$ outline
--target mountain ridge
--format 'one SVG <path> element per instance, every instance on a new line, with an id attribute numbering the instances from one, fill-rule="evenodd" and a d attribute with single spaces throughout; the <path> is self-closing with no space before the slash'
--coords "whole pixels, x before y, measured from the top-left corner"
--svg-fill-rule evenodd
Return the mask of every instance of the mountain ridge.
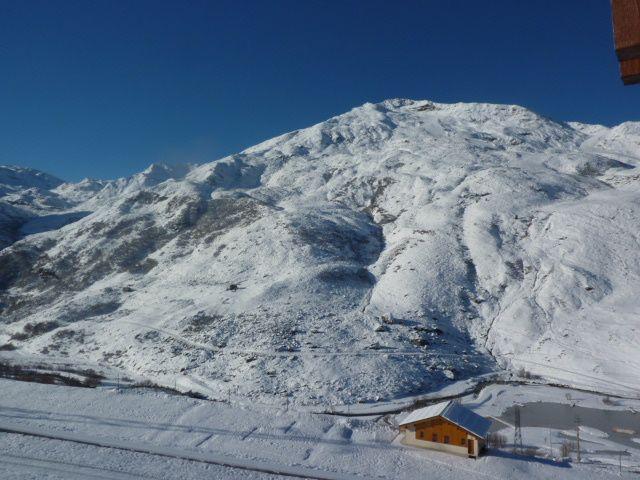
<path id="1" fill-rule="evenodd" d="M 55 194 L 69 203 L 66 212 L 85 212 L 66 225 L 26 236 L 0 251 L 0 343 L 11 344 L 15 354 L 43 358 L 69 358 L 117 368 L 213 396 L 225 389 L 238 388 L 249 397 L 288 395 L 307 403 L 395 397 L 428 391 L 458 379 L 473 378 L 496 370 L 524 368 L 549 380 L 608 390 L 638 385 L 636 375 L 618 368 L 625 359 L 637 362 L 632 343 L 638 339 L 633 287 L 640 284 L 640 265 L 634 255 L 639 209 L 640 123 L 629 122 L 613 128 L 556 122 L 517 105 L 451 104 L 395 99 L 363 106 L 310 127 L 278 136 L 223 159 L 197 166 L 173 167 L 156 165 L 127 179 L 55 186 Z"/>

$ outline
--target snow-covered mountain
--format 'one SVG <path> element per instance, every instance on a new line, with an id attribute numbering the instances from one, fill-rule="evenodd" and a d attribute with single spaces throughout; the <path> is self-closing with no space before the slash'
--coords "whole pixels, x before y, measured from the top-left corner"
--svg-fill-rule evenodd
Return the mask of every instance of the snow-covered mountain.
<path id="1" fill-rule="evenodd" d="M 68 207 L 66 203 L 52 193 L 52 189 L 62 184 L 62 180 L 37 170 L 15 166 L 0 166 L 0 249 L 4 248 L 23 236 L 22 227 L 32 218 Z"/>
<path id="2" fill-rule="evenodd" d="M 72 223 L 54 225 L 42 212 L 48 204 L 33 194 L 28 203 L 36 218 L 20 225 L 19 235 L 0 225 L 6 247 L 0 253 L 0 347 L 21 358 L 60 359 L 115 367 L 165 383 L 213 395 L 236 389 L 242 396 L 291 395 L 301 402 L 369 400 L 421 393 L 452 381 L 506 368 L 525 369 L 553 381 L 609 391 L 631 390 L 640 388 L 640 319 L 637 292 L 640 288 L 640 122 L 610 127 L 555 122 L 521 107 L 485 104 L 440 104 L 427 101 L 393 100 L 365 105 L 317 125 L 277 137 L 232 156 L 200 166 L 171 167 L 156 165 L 128 179 L 25 186 L 4 191 L 1 206 L 17 208 L 13 195 L 25 197 L 33 190 L 56 205 L 50 209 Z"/>

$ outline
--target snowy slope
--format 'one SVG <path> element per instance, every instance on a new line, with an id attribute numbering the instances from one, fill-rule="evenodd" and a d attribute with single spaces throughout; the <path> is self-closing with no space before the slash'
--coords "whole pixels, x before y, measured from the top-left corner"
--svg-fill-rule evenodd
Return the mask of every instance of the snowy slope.
<path id="1" fill-rule="evenodd" d="M 50 191 L 64 182 L 50 175 L 33 169 L 14 166 L 0 166 L 0 250 L 22 237 L 21 227 L 31 219 L 39 215 L 39 212 L 64 207 L 58 199 L 53 201 Z"/>
<path id="2" fill-rule="evenodd" d="M 62 180 L 40 171 L 34 169 L 16 166 L 0 166 L 0 195 L 5 195 L 9 192 L 15 191 L 19 191 L 32 188 L 47 190 L 53 189 L 63 183 Z"/>
<path id="3" fill-rule="evenodd" d="M 638 391 L 640 370 L 623 366 L 640 362 L 636 291 L 640 285 L 638 254 L 640 124 L 630 122 L 614 128 L 554 122 L 521 107 L 484 104 L 438 104 L 424 101 L 392 100 L 377 104 L 367 104 L 315 126 L 277 137 L 235 155 L 201 166 L 170 167 L 155 165 L 135 176 L 111 182 L 60 185 L 51 191 L 87 215 L 63 227 L 30 235 L 0 252 L 0 342 L 14 346 L 18 355 L 57 358 L 115 366 L 167 384 L 200 391 L 214 397 L 236 389 L 242 396 L 289 395 L 302 402 L 374 400 L 422 393 L 452 381 L 503 368 L 525 368 L 548 379 L 603 390 Z"/>
<path id="4" fill-rule="evenodd" d="M 418 478 L 450 480 L 466 477 L 490 480 L 522 479 L 567 480 L 637 478 L 640 445 L 627 440 L 622 444 L 619 437 L 607 438 L 607 433 L 585 426 L 581 427 L 582 462 L 564 462 L 547 457 L 550 433 L 553 439 L 554 457 L 572 431 L 564 432 L 557 428 L 528 428 L 528 418 L 523 418 L 523 440 L 529 451 L 537 450 L 537 457 L 512 455 L 512 428 L 501 429 L 508 441 L 503 450 L 493 449 L 476 460 L 399 444 L 396 416 L 347 417 L 338 415 L 323 415 L 261 405 L 203 401 L 151 391 L 76 388 L 7 381 L 0 381 L 0 449 L 0 470 L 5 478 L 71 479 L 102 478 L 222 479 L 305 478 L 345 480 L 400 480 Z M 501 417 L 507 408 L 526 399 L 589 406 L 592 411 L 615 414 L 602 403 L 602 397 L 548 387 L 511 388 L 503 385 L 486 388 L 477 396 L 460 400 L 483 416 Z M 627 408 L 639 408 L 640 401 L 625 402 Z M 264 471 L 279 472 L 287 476 L 271 476 Z M 620 473 L 618 453 L 624 449 Z"/>

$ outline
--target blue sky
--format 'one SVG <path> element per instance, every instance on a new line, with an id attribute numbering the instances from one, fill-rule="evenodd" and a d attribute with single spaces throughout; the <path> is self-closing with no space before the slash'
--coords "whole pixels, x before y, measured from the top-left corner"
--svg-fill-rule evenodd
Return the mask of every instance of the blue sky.
<path id="1" fill-rule="evenodd" d="M 86 177 L 111 178 L 133 174 L 153 162 L 207 162 L 287 131 L 308 126 L 368 101 L 402 97 L 448 102 L 475 101 L 520 104 L 557 119 L 611 124 L 640 119 L 640 87 L 622 87 L 613 50 L 609 0 L 485 0 L 322 1 L 314 0 L 199 1 L 85 0 L 0 0 L 0 164 L 16 164 L 41 169 L 71 181 Z"/>

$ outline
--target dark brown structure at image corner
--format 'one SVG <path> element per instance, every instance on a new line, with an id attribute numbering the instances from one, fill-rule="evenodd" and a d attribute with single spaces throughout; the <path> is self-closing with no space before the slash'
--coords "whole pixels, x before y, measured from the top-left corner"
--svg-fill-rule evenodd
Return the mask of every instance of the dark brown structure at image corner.
<path id="1" fill-rule="evenodd" d="M 620 72 L 622 80 L 625 85 L 640 83 L 640 0 L 611 0 L 612 16 L 616 54 L 620 63 Z"/>

